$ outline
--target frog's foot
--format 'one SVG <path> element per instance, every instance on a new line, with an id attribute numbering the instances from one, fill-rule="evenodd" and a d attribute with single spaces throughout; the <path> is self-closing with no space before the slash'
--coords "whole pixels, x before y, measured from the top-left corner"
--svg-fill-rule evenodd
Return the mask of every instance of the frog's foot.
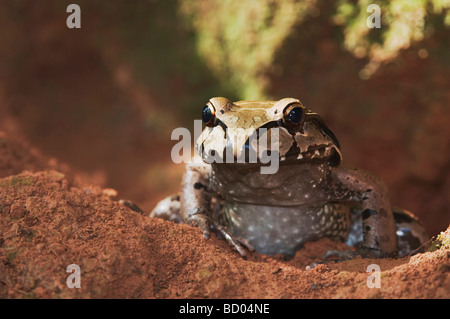
<path id="1" fill-rule="evenodd" d="M 202 232 L 205 239 L 209 239 L 210 237 L 211 225 L 212 225 L 211 218 L 199 209 L 195 209 L 195 212 L 190 213 L 189 215 L 188 224 L 198 227 Z"/>
<path id="2" fill-rule="evenodd" d="M 354 251 L 344 251 L 332 250 L 328 250 L 322 257 L 323 261 L 314 262 L 306 267 L 307 270 L 312 269 L 319 265 L 324 264 L 326 264 L 330 262 L 337 262 L 341 261 L 350 260 L 358 256 L 360 256 Z"/>
<path id="3" fill-rule="evenodd" d="M 246 252 L 244 249 L 245 246 L 250 251 L 254 250 L 254 249 L 247 240 L 231 235 L 223 226 L 213 223 L 209 215 L 207 215 L 197 208 L 196 211 L 190 214 L 189 218 L 188 223 L 199 228 L 203 232 L 203 236 L 206 240 L 210 238 L 210 232 L 213 231 L 219 236 L 224 238 L 230 246 L 235 248 L 242 257 L 246 257 Z"/>
<path id="4" fill-rule="evenodd" d="M 322 257 L 323 261 L 315 262 L 314 262 L 306 267 L 306 269 L 312 269 L 321 264 L 326 264 L 330 262 L 338 262 L 342 261 L 351 260 L 358 257 L 373 258 L 380 258 L 379 255 L 374 256 L 375 255 L 368 256 L 366 251 L 353 251 L 347 250 L 343 251 L 333 250 L 328 250 Z"/>
<path id="5" fill-rule="evenodd" d="M 129 208 L 136 212 L 140 213 L 141 214 L 145 215 L 145 213 L 138 205 L 131 201 L 127 200 L 120 199 L 119 202 L 120 204 Z"/>
<path id="6" fill-rule="evenodd" d="M 354 251 L 345 251 L 329 250 L 323 255 L 323 259 L 328 260 L 340 261 L 349 260 L 354 258 L 359 255 Z"/>
<path id="7" fill-rule="evenodd" d="M 392 257 L 392 255 L 383 253 L 379 250 L 361 247 L 358 247 L 355 251 L 347 250 L 344 251 L 330 250 L 325 253 L 323 257 L 326 260 L 341 261 L 350 260 L 358 257 L 365 258 L 383 258 Z"/>
<path id="8" fill-rule="evenodd" d="M 183 219 L 180 213 L 180 195 L 172 195 L 160 201 L 152 211 L 149 216 L 153 218 L 160 218 L 178 223 L 182 223 Z"/>
<path id="9" fill-rule="evenodd" d="M 213 225 L 213 229 L 223 237 L 225 238 L 229 245 L 235 248 L 242 257 L 246 257 L 247 253 L 244 249 L 244 247 L 248 249 L 248 250 L 253 252 L 254 248 L 246 239 L 231 235 L 223 226 L 217 225 Z"/>

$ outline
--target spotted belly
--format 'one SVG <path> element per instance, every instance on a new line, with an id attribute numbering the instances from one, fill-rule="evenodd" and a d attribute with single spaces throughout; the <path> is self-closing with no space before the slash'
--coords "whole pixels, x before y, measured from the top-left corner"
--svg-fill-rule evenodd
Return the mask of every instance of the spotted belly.
<path id="1" fill-rule="evenodd" d="M 260 253 L 270 255 L 280 254 L 293 255 L 306 242 L 316 240 L 323 237 L 328 237 L 334 240 L 346 241 L 350 227 L 350 211 L 347 205 L 336 203 L 328 203 L 324 205 L 312 206 L 298 206 L 278 207 L 239 203 L 224 203 L 218 217 L 218 222 L 236 237 L 244 239 Z"/>

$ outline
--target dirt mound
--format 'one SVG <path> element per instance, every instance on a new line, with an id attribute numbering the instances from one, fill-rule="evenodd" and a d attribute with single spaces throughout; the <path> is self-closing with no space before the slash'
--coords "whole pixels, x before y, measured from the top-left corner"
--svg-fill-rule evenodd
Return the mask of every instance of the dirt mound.
<path id="1" fill-rule="evenodd" d="M 348 249 L 345 245 L 325 239 L 305 245 L 291 261 L 280 257 L 269 257 L 253 253 L 246 259 L 242 258 L 223 241 L 214 236 L 209 240 L 204 240 L 198 229 L 144 216 L 124 207 L 111 198 L 115 192 L 95 186 L 84 186 L 72 176 L 50 169 L 39 171 L 50 164 L 38 155 L 32 155 L 22 146 L 2 135 L 3 146 L 0 150 L 4 158 L 10 158 L 14 152 L 16 160 L 8 162 L 1 161 L 0 169 L 0 192 L 0 298 L 450 298 L 450 265 L 449 228 L 441 238 L 442 246 L 435 251 L 400 259 L 358 259 L 342 262 L 330 262 L 308 270 L 304 267 L 315 261 L 321 261 L 321 256 L 329 249 Z M 367 266 L 377 264 L 381 269 L 380 288 L 367 288 Z M 74 264 L 80 267 L 81 288 L 68 288 L 66 281 L 71 274 L 66 267 Z M 30 170 L 16 174 L 21 169 Z"/>

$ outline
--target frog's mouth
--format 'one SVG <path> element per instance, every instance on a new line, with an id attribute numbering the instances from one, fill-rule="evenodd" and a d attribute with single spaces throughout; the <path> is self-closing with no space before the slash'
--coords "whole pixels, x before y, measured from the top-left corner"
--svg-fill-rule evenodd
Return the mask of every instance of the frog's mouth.
<path id="1" fill-rule="evenodd" d="M 297 160 L 312 160 L 316 159 L 323 160 L 328 160 L 330 166 L 336 166 L 340 163 L 341 159 L 341 154 L 339 149 L 333 144 L 328 144 L 326 145 L 318 145 L 320 146 L 315 145 L 308 147 L 308 150 L 304 152 L 296 152 L 292 154 L 292 157 L 296 157 Z M 283 158 L 280 159 L 283 160 Z"/>
<path id="2" fill-rule="evenodd" d="M 339 143 L 333 132 L 328 128 L 320 117 L 315 113 L 309 112 L 306 116 L 305 124 L 301 131 L 293 133 L 292 135 L 295 141 L 288 153 L 289 155 L 294 156 L 297 161 L 303 161 L 314 160 L 327 161 L 328 165 L 333 166 L 339 165 L 342 160 L 342 156 Z"/>
<path id="3" fill-rule="evenodd" d="M 245 144 L 242 146 L 239 157 L 235 155 L 230 155 L 230 151 L 227 155 L 227 147 L 222 148 L 220 152 L 216 153 L 216 150 L 210 150 L 210 152 L 205 152 L 201 155 L 206 163 L 229 163 L 251 165 L 261 166 L 267 164 L 267 158 L 278 157 L 281 163 L 290 164 L 295 164 L 301 162 L 309 163 L 320 162 L 326 162 L 330 166 L 336 166 L 340 164 L 342 157 L 340 150 L 334 143 L 308 146 L 307 150 L 301 152 L 300 147 L 296 144 L 295 140 L 291 140 L 291 148 L 286 152 L 279 152 L 283 150 L 272 151 L 269 149 L 262 154 L 258 154 L 251 146 L 248 139 Z M 222 159 L 218 162 L 216 158 Z M 277 152 L 277 154 L 272 154 L 272 152 Z"/>

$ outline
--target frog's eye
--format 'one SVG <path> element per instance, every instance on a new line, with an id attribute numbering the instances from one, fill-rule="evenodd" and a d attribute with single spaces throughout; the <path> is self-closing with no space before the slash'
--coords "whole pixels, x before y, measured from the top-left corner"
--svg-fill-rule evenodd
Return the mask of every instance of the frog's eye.
<path id="1" fill-rule="evenodd" d="M 305 117 L 305 111 L 303 107 L 299 104 L 297 103 L 291 103 L 284 109 L 283 116 L 283 120 L 287 127 L 293 130 L 294 130 L 300 127 L 300 126 L 303 122 Z"/>
<path id="2" fill-rule="evenodd" d="M 209 105 L 205 105 L 202 111 L 202 119 L 205 124 L 205 125 L 210 127 L 214 126 L 216 117 L 215 114 L 215 110 L 213 106 Z"/>

